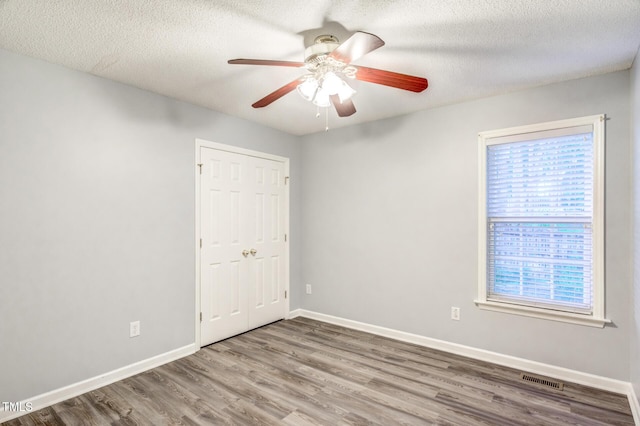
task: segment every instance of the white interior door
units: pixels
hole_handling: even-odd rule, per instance
[[[252,215],[249,235],[251,239],[251,258],[249,264],[249,327],[254,328],[282,318],[285,311],[285,269],[286,265],[285,252],[285,186],[284,165],[280,162],[259,158],[253,158],[251,163],[255,178],[251,192],[255,198],[249,207]]]
[[[285,317],[287,308],[285,298],[287,287],[287,256],[285,234],[287,204],[285,188],[285,165],[282,161],[200,146],[199,151],[201,169],[199,191],[199,227],[201,242],[199,265],[200,279],[200,310],[202,317],[200,324],[200,345],[203,346]]]
[[[207,344],[246,331],[248,319],[248,307],[246,302],[248,295],[248,271],[245,264],[247,260],[243,254],[248,242],[248,230],[246,226],[247,195],[244,183],[247,175],[247,165],[245,157],[226,152],[207,148],[201,148],[201,185],[200,196],[201,222],[200,279],[202,320],[201,325],[201,345]]]

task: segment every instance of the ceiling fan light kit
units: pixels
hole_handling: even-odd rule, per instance
[[[229,60],[228,64],[284,66],[306,68],[306,74],[271,93],[253,104],[254,109],[264,107],[292,91],[297,90],[301,97],[319,107],[329,108],[332,104],[340,117],[347,117],[357,112],[351,98],[356,92],[344,79],[354,79],[420,93],[429,86],[425,78],[365,67],[351,65],[351,62],[384,45],[384,41],[372,34],[363,32],[356,32],[342,44],[334,35],[321,35],[316,38],[314,44],[306,48],[304,62],[251,59],[239,59]]]
[[[350,98],[357,92],[351,87],[333,71],[329,71],[319,75],[316,73],[303,76],[303,82],[298,85],[297,89],[299,93],[305,100],[310,101],[314,104],[320,107],[328,107],[331,105],[330,98],[333,95],[338,95],[341,105]]]

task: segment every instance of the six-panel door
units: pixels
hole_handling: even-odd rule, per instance
[[[201,147],[200,155],[202,166],[200,190],[200,223],[202,246],[200,253],[201,307],[202,316],[201,329],[201,347],[285,317],[286,309],[284,297],[287,261],[285,254],[285,214],[286,208],[284,162],[214,149]]]

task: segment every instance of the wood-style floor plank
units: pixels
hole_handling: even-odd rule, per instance
[[[209,346],[192,355],[5,423],[6,426],[43,425],[291,425],[299,426],[328,425],[545,425],[634,425],[626,396],[569,383],[561,391],[522,381],[517,370],[305,318],[298,318],[272,324]]]

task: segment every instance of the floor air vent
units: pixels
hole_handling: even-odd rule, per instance
[[[562,391],[565,385],[561,382],[542,377],[529,374],[522,372],[520,376],[522,380],[526,381],[547,387]]]

